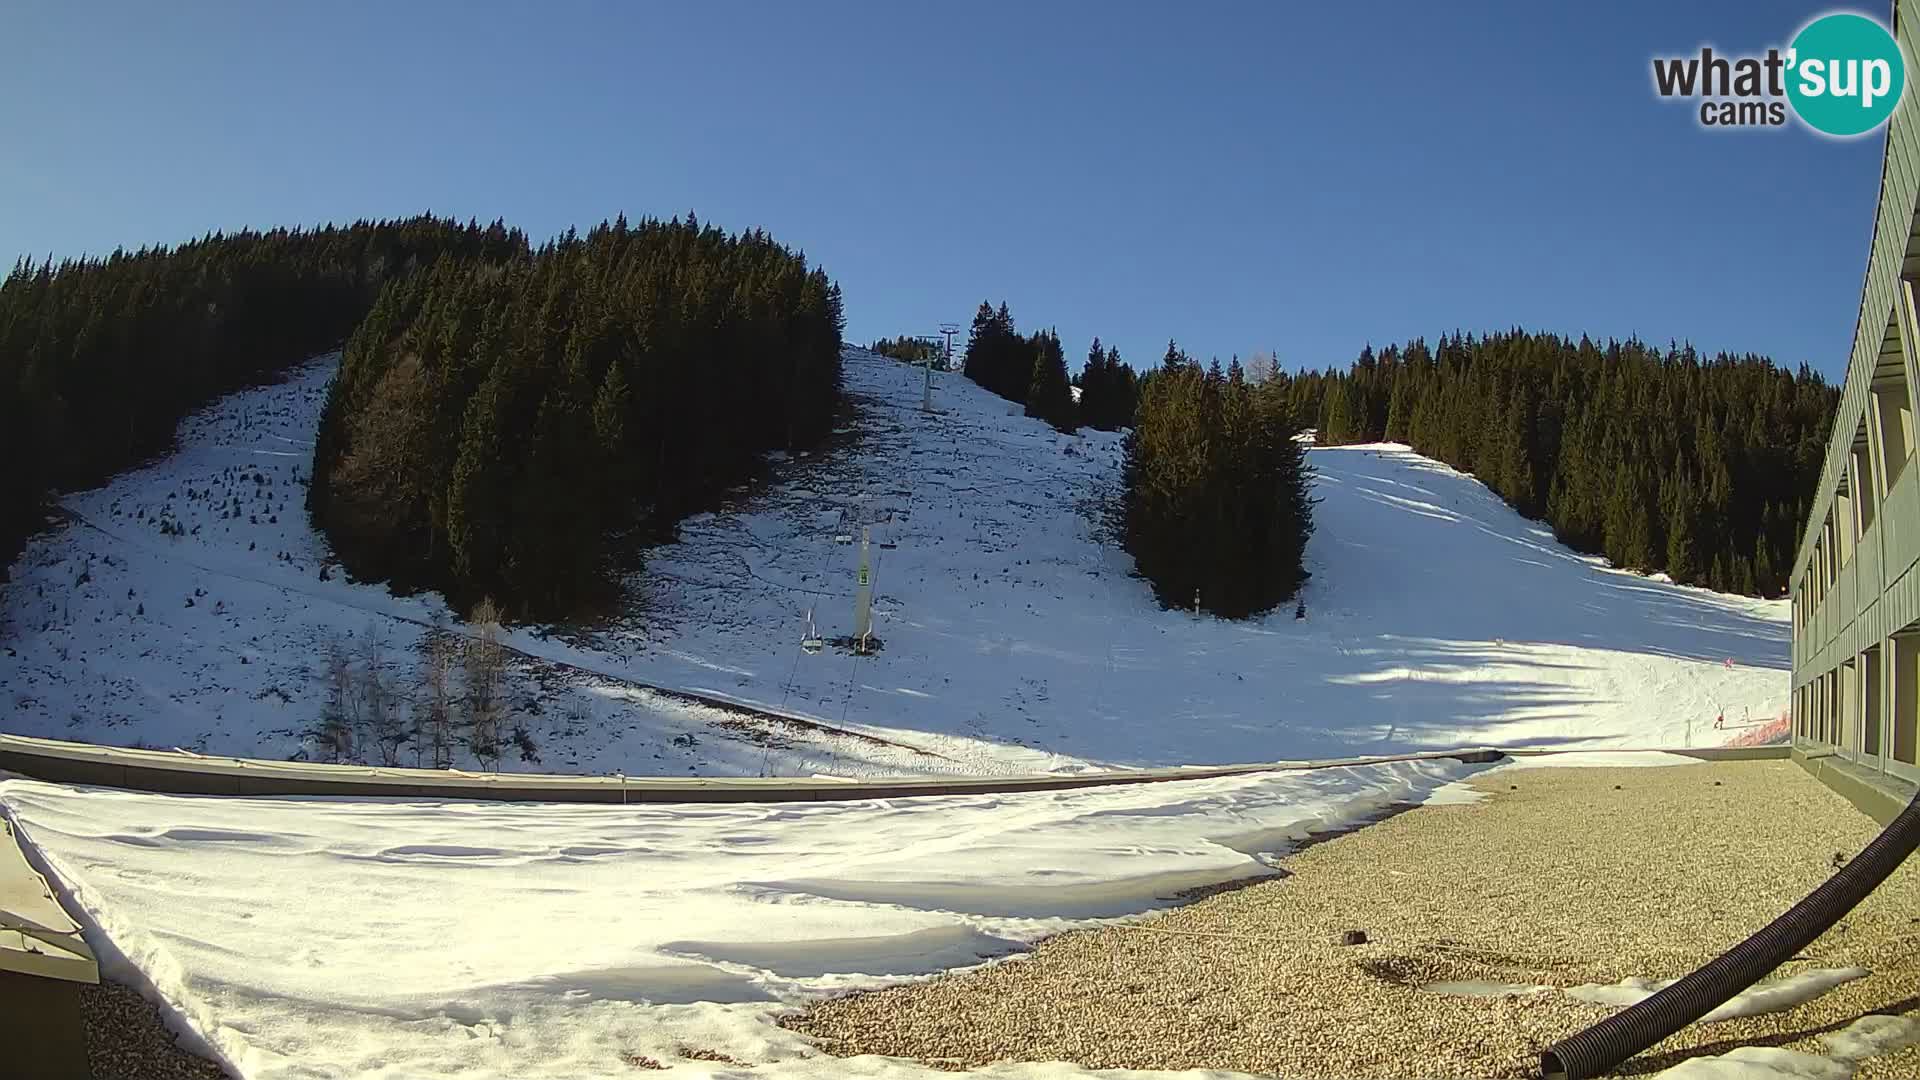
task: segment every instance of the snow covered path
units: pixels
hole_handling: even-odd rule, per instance
[[[1418,801],[1482,768],[1447,760],[1054,793],[760,806],[620,807],[298,798],[246,799],[156,795],[0,780],[0,801],[100,931],[90,937],[109,974],[143,973],[159,996],[249,1080],[302,1077],[559,1077],[628,1075],[636,1058],[674,1064],[678,1075],[733,1074],[700,1053],[758,1065],[753,1075],[919,1077],[936,1071],[884,1058],[830,1059],[773,1022],[783,1008],[813,996],[976,964],[1075,925],[1154,910],[1184,889],[1272,873],[1272,859],[1313,832],[1355,824],[1393,805]],[[1037,1065],[992,1070],[989,1076],[1085,1076],[1078,1067]]]

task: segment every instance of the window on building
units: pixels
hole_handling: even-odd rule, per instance
[[[1883,701],[1882,648],[1876,645],[1865,652],[1862,668],[1863,685],[1863,706],[1860,741],[1857,750],[1874,758],[1880,756],[1883,725]]]
[[[1886,473],[1885,488],[1890,491],[1900,477],[1914,453],[1914,428],[1911,400],[1905,383],[1904,369],[1899,377],[1884,386],[1877,379],[1874,391],[1874,403],[1879,420],[1882,455]]]
[[[1858,532],[1858,520],[1851,488],[1843,480],[1843,486],[1834,499],[1833,520],[1837,540],[1834,551],[1836,558],[1836,569],[1844,568],[1853,558]]]
[[[1892,692],[1888,719],[1888,748],[1893,759],[1909,765],[1916,765],[1916,735],[1920,735],[1920,638],[1911,629],[1892,638]]]
[[[1864,419],[1857,433],[1855,448],[1850,456],[1858,518],[1859,531],[1862,536],[1873,526],[1880,497],[1880,492],[1871,454],[1867,441],[1868,435]]]

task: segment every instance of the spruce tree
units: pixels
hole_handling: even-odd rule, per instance
[[[1355,424],[1352,404],[1345,381],[1330,381],[1327,385],[1325,401],[1323,425],[1319,440],[1322,445],[1340,445],[1356,441]]]
[[[977,310],[970,328],[967,344],[963,355],[962,372],[969,379],[982,386],[987,386],[991,380],[988,371],[993,359],[994,339],[996,332],[995,313],[990,303],[983,300]]]
[[[1061,431],[1070,433],[1078,427],[1061,344],[1057,334],[1050,330],[1034,334],[1033,347],[1034,357],[1026,399],[1026,415],[1045,420]]]
[[[1691,584],[1700,574],[1698,550],[1693,530],[1692,494],[1689,488],[1683,484],[1680,495],[1676,499],[1668,527],[1666,561],[1666,572],[1676,583]]]
[[[1133,368],[1122,360],[1117,348],[1108,346],[1106,368],[1110,380],[1111,402],[1107,409],[1107,420],[1114,428],[1131,426],[1134,420],[1138,397],[1138,378]]]

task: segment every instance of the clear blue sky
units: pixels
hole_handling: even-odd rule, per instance
[[[537,239],[613,215],[697,213],[728,228],[758,225],[806,251],[843,284],[854,340],[967,321],[980,299],[1008,300],[1020,326],[1057,325],[1074,363],[1096,333],[1138,363],[1156,359],[1170,335],[1201,357],[1275,348],[1289,366],[1347,361],[1364,342],[1513,325],[1761,352],[1837,375],[1851,342],[1877,190],[1881,137],[1829,142],[1798,128],[1714,134],[1651,92],[1650,56],[1782,44],[1823,5],[1766,2],[1215,4],[1184,10],[1163,3],[781,4],[84,3],[13,0],[0,15],[0,254],[65,255],[188,238],[205,230],[435,212],[518,223]]]

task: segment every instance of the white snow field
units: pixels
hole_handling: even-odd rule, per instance
[[[675,1075],[931,1078],[942,1071],[888,1058],[831,1059],[774,1021],[789,1006],[831,992],[878,985],[1005,956],[1062,929],[1165,907],[1182,889],[1274,873],[1273,860],[1313,832],[1349,826],[1483,769],[1449,759],[1046,793],[766,805],[628,807],[310,798],[250,799],[159,795],[0,779],[0,802],[88,920],[105,973],[142,982],[169,1014],[248,1080],[326,1077],[598,1077],[631,1075],[638,1058],[673,1066]],[[1045,1064],[987,1068],[982,1076],[1037,1078],[1092,1076],[1076,1066]]]
[[[1564,548],[1469,477],[1394,445],[1314,450],[1318,504],[1304,621],[1288,607],[1240,624],[1159,609],[1122,550],[1103,539],[1091,505],[1118,485],[1119,436],[1096,432],[1064,437],[954,373],[935,374],[935,414],[920,413],[922,370],[849,348],[844,368],[855,412],[838,447],[772,466],[771,481],[742,486],[721,510],[695,517],[630,580],[628,612],[608,625],[516,629],[515,705],[541,760],[508,759],[501,767],[545,771],[760,775],[1000,774],[1329,757],[1480,745],[1579,747],[1715,745],[1764,730],[1787,703],[1788,607],[1619,572]],[[383,655],[391,679],[406,681],[425,625],[447,614],[441,600],[320,575],[328,549],[306,524],[302,501],[313,430],[334,359],[322,358],[281,383],[236,394],[182,423],[178,452],[63,503],[73,522],[37,539],[15,565],[0,608],[0,722],[13,733],[264,757],[300,756],[320,707],[323,641],[331,634]],[[857,546],[835,541],[871,527],[877,656],[802,649],[809,612],[825,638],[850,632]],[[637,683],[689,691],[798,717],[799,725],[655,693]]]
[[[1764,980],[1740,992],[1700,1018],[1699,1023],[1708,1023],[1787,1010],[1820,996],[1835,987],[1871,975],[1865,968],[1814,969],[1776,980]],[[1569,997],[1595,1004],[1624,1007],[1637,1004],[1678,982],[1679,978],[1656,979],[1634,976],[1613,984],[1587,984],[1564,988],[1550,985],[1479,982],[1440,982],[1424,984],[1422,990],[1451,995],[1475,997],[1499,997],[1565,993]]]

